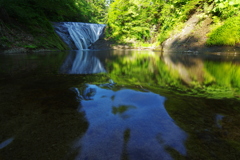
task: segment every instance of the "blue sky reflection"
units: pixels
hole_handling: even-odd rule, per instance
[[[184,145],[187,135],[182,129],[177,126],[167,112],[164,106],[165,98],[157,94],[150,92],[144,92],[127,89],[123,89],[116,91],[101,88],[96,85],[88,85],[83,93],[82,97],[88,97],[80,101],[79,111],[84,112],[89,123],[89,127],[85,134],[75,142],[74,147],[79,150],[78,155],[75,159],[112,159],[116,160],[121,158],[124,154],[130,159],[143,160],[150,159],[152,160],[157,159],[173,159],[166,149],[167,148],[172,148],[182,155],[186,155],[186,150]],[[129,134],[127,140],[123,133],[127,132]]]

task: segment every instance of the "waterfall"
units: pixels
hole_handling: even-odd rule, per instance
[[[54,22],[53,25],[57,34],[61,37],[64,42],[71,48],[69,49],[79,49],[77,50],[87,49],[95,42],[97,41],[102,34],[104,29],[106,25],[102,24],[83,23],[79,22]]]

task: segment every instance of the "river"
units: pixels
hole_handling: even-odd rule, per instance
[[[40,159],[44,160],[49,159],[53,160],[70,159],[90,160],[94,159],[107,160],[115,160],[122,159],[137,160],[200,159],[238,159],[240,155],[240,81],[240,58],[239,53],[197,53],[191,52],[164,54],[152,51],[126,50],[82,50],[84,51],[51,52],[28,54],[20,54],[0,55],[0,160]]]

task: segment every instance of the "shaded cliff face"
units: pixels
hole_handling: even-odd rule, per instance
[[[212,19],[209,17],[204,19],[200,19],[198,15],[200,13],[195,13],[186,22],[183,28],[179,33],[171,35],[166,41],[162,43],[162,47],[164,52],[178,52],[191,53],[195,54],[202,51],[207,52],[205,51],[214,52],[222,52],[229,51],[233,52],[238,50],[239,52],[240,48],[240,43],[235,46],[209,46],[206,44],[207,38],[207,34],[210,32],[211,28]]]
[[[23,29],[17,28],[9,27],[9,23],[4,22],[4,19],[0,19],[0,53],[8,50],[13,52],[14,51],[25,52],[28,50],[24,48],[24,45],[31,45],[34,41],[34,39],[32,35],[23,31]],[[23,27],[19,25],[19,27],[23,28]]]
[[[9,54],[13,53],[20,52],[24,53],[29,52],[49,51],[56,50],[63,50],[67,49],[67,47],[56,34],[50,25],[50,27],[46,29],[38,27],[38,26],[31,25],[33,26],[27,26],[10,18],[8,22],[7,22],[0,18],[0,54],[2,53]],[[34,30],[38,30],[37,32],[33,32],[29,30],[29,27],[33,29]]]

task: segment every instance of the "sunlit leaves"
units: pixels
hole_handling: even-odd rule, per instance
[[[173,30],[179,30],[181,26],[179,24],[183,23],[195,12],[200,12],[201,18],[214,17],[214,20],[224,21],[226,19],[238,15],[240,12],[240,1],[236,0],[167,0],[169,1],[161,0],[130,0],[126,1],[120,0],[115,0],[111,5],[109,11],[108,21],[109,29],[111,37],[122,42],[127,42],[130,40],[135,39],[137,43],[141,42],[146,43],[161,43],[168,38]],[[229,37],[226,44],[234,45],[237,42],[235,37],[234,39]],[[153,32],[152,30],[153,26],[156,26]],[[224,33],[228,34],[226,31],[223,31],[223,35]]]
[[[240,8],[240,1],[238,0],[214,0],[214,3],[215,5],[212,11],[213,11],[213,13],[223,18],[228,18],[237,14],[239,14]]]
[[[153,21],[156,22],[155,16],[158,12],[154,6],[152,1],[142,0],[134,0],[126,1],[116,0],[115,2],[111,4],[109,11],[108,19],[108,23],[111,29],[113,37],[119,40],[124,40],[123,36],[124,37],[129,37],[129,39],[135,39],[141,41],[145,41],[149,39],[150,37],[150,31],[151,25]],[[114,33],[117,31],[118,34]],[[122,32],[118,32],[121,31],[122,29]],[[118,25],[113,25],[116,24]]]
[[[109,11],[108,20],[108,24],[112,33],[112,38],[122,41],[126,41],[125,37],[129,37],[129,39],[135,39],[141,42],[149,42],[154,43],[158,40],[162,41],[166,39],[168,35],[166,33],[170,31],[178,22],[184,21],[188,17],[185,15],[189,14],[189,11],[194,8],[196,4],[198,4],[199,0],[195,1],[177,0],[172,1],[172,0],[168,1],[160,0],[133,0],[125,1],[117,0],[111,4]],[[160,38],[162,34],[164,38],[157,39],[157,35]],[[117,21],[122,22],[116,25]],[[123,32],[118,32],[123,28]],[[114,33],[117,30],[118,34]],[[127,6],[127,9],[123,6]],[[128,32],[125,31],[127,28]],[[154,28],[154,31],[151,29]]]
[[[212,45],[235,45],[236,43],[240,43],[240,16],[236,16],[238,17],[234,17],[227,19],[225,23],[221,26],[220,26],[214,30],[209,34],[209,39],[207,40],[207,44]]]

